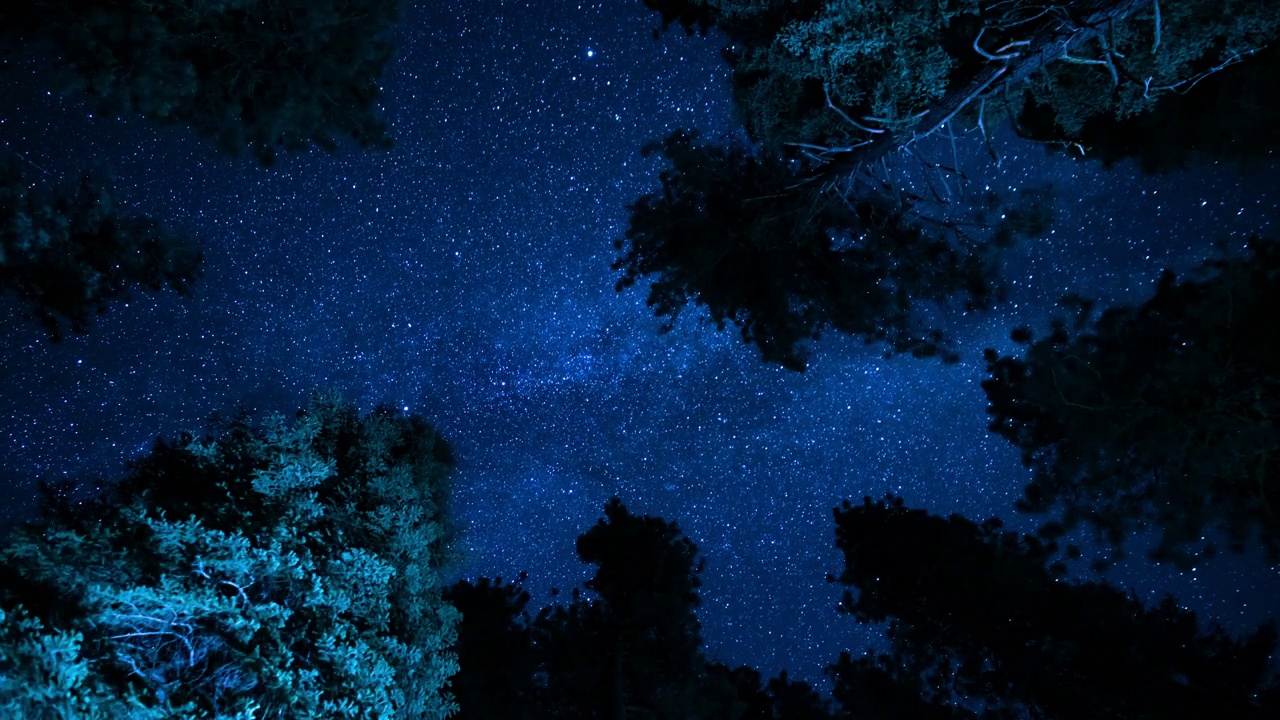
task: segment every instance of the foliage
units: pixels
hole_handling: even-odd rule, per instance
[[[249,150],[262,162],[269,165],[278,150],[299,151],[313,144],[332,150],[339,136],[348,136],[364,147],[387,147],[391,141],[376,109],[381,95],[378,79],[394,50],[390,32],[397,18],[398,0],[117,0],[106,3],[89,0],[18,0],[4,3],[0,23],[21,42],[44,42],[78,74],[80,86],[96,97],[107,113],[136,112],[161,122],[190,126],[234,155]]]
[[[880,127],[895,128],[942,97],[959,62],[949,54],[945,38],[956,23],[977,15],[978,0],[948,0],[915,4],[909,12],[893,0],[745,3],[726,0],[717,4],[727,11],[733,6],[732,20],[722,24],[732,43],[727,55],[734,72],[734,92],[745,128],[769,153],[782,151],[781,142],[841,144],[858,131],[827,106],[827,101]],[[760,25],[748,32],[741,28],[746,24]]]
[[[1091,303],[1068,297],[1077,310],[1074,322],[1056,321],[1049,336],[1036,340],[1028,329],[1015,330],[1014,337],[1025,349],[1023,359],[986,353],[990,378],[982,383],[990,404],[991,430],[1017,445],[1035,474],[1018,509],[1040,513],[1061,506],[1066,528],[1085,520],[1101,530],[1118,547],[1132,528],[1151,526],[1164,532],[1154,556],[1189,563],[1197,553],[1190,550],[1211,527],[1225,530],[1237,551],[1256,536],[1273,560],[1280,557],[1280,483],[1280,343],[1271,309],[1280,305],[1280,244],[1253,239],[1246,256],[1209,260],[1192,277],[1180,281],[1168,270],[1158,280],[1154,296],[1137,307],[1121,306],[1108,310],[1090,324]]]
[[[1162,97],[1191,94],[1200,80],[1210,76],[1216,69],[1238,62],[1254,62],[1248,57],[1275,41],[1280,31],[1280,9],[1274,0],[1185,0],[1160,3],[1159,42],[1157,46],[1155,4],[1148,3],[1124,22],[1116,23],[1090,47],[1077,50],[1080,59],[1093,63],[1059,62],[1027,84],[1027,100],[1047,110],[1065,140],[1083,136],[1087,122],[1124,121],[1156,109]],[[1203,106],[1209,99],[1202,96],[1192,102]]]
[[[673,165],[661,174],[662,192],[645,195],[630,206],[629,248],[612,266],[624,273],[617,286],[620,291],[649,275],[658,275],[650,287],[648,301],[669,331],[688,302],[706,306],[719,329],[729,322],[740,328],[744,340],[758,345],[764,359],[800,371],[807,365],[803,341],[814,339],[828,328],[888,344],[893,351],[954,360],[956,355],[940,331],[921,327],[912,304],[958,300],[967,309],[986,308],[995,296],[993,258],[986,247],[955,241],[944,234],[927,232],[902,204],[883,194],[848,198],[815,187],[803,192],[788,186],[800,180],[785,162],[756,157],[739,147],[719,147],[700,142],[693,133],[677,132],[645,153],[661,152]],[[1040,226],[1030,222],[1019,229],[1035,231]]]
[[[361,418],[351,406],[318,396],[290,428],[278,419],[256,429],[241,418],[227,426],[219,439],[158,441],[155,451],[132,465],[128,477],[96,498],[75,506],[49,491],[43,520],[24,525],[0,554],[0,607],[5,612],[0,659],[0,715],[7,717],[414,718],[444,718],[454,705],[445,688],[457,665],[451,653],[458,613],[441,599],[440,574],[448,540],[442,501],[452,460],[448,447],[427,424],[383,408]]]
[[[1077,132],[1069,133],[1060,128],[1054,107],[1037,102],[1034,96],[1027,92],[1016,126],[1021,135],[1032,139],[1052,143],[1049,147],[1066,149],[1071,157],[1099,160],[1108,166],[1133,157],[1145,173],[1181,170],[1202,163],[1227,160],[1246,166],[1259,163],[1280,148],[1280,136],[1274,130],[1280,115],[1275,88],[1280,86],[1280,45],[1274,44],[1198,81],[1193,91],[1160,93],[1149,112],[1118,119],[1113,112],[1101,111],[1086,115]]]
[[[758,671],[704,660],[695,612],[701,567],[695,547],[672,522],[630,515],[616,499],[606,506],[606,518],[578,539],[579,556],[598,565],[586,591],[573,590],[571,603],[543,608],[532,620],[526,610],[529,597],[517,584],[462,581],[448,592],[464,615],[460,638],[459,699],[463,717],[619,719],[633,717],[733,720],[827,720],[834,718],[953,720],[1008,720],[1033,716],[1058,720],[1231,717],[1246,720],[1272,717],[1280,699],[1280,686],[1267,664],[1277,638],[1270,623],[1238,641],[1217,627],[1200,628],[1194,616],[1169,598],[1148,609],[1135,597],[1102,583],[1068,583],[1054,543],[1002,530],[998,519],[977,524],[958,516],[942,518],[906,508],[899,497],[836,509],[836,545],[846,560],[839,581],[848,586],[840,609],[864,622],[889,623],[888,653],[844,654],[826,670],[834,683],[833,704],[784,672],[764,683]]]
[[[1064,583],[1062,565],[1044,566],[1057,548],[1035,538],[1001,530],[999,521],[991,520],[980,525],[956,515],[944,518],[905,507],[899,497],[836,508],[836,544],[846,559],[839,581],[849,587],[841,608],[864,622],[890,621],[891,654],[856,663],[847,657],[831,669],[837,680],[837,699],[850,696],[846,675],[864,686],[885,682],[867,704],[906,709],[920,703],[910,717],[975,717],[967,709],[980,708],[982,718],[1042,717],[1066,720],[1093,718],[1138,718],[1271,717],[1258,698],[1275,687],[1267,662],[1277,640],[1274,624],[1265,625],[1243,640],[1233,640],[1220,627],[1198,628],[1195,616],[1168,598],[1148,609],[1138,599],[1103,583]]]
[[[536,687],[534,676],[536,668],[529,614],[525,611],[530,596],[516,583],[503,584],[502,579],[481,578],[476,582],[461,580],[445,589],[444,598],[461,612],[456,649],[459,669],[450,686],[460,708],[454,720],[482,720],[490,718],[513,720],[536,717]],[[520,582],[526,578],[522,572]]]
[[[63,187],[46,193],[34,188],[13,162],[0,163],[0,290],[17,294],[54,341],[60,339],[68,326],[72,332],[87,332],[92,314],[104,312],[110,300],[126,293],[129,286],[135,284],[156,292],[167,286],[184,295],[199,274],[201,254],[194,240],[175,234],[150,217],[122,215],[108,186],[86,178],[73,188]]]
[[[543,607],[532,619],[525,610],[529,597],[517,583],[459,581],[446,594],[462,613],[458,646],[461,669],[455,684],[462,718],[510,718],[514,720],[551,718],[614,719],[637,716],[673,720],[770,720],[777,718],[828,720],[825,704],[808,685],[780,676],[762,686],[759,674],[747,667],[733,669],[705,661],[696,614],[702,565],[696,547],[673,522],[631,514],[616,497],[605,506],[605,517],[577,539],[578,556],[597,567],[584,592],[574,588],[571,602]]]
[[[726,41],[725,55],[733,70],[734,96],[745,129],[767,154],[796,155],[795,143],[834,147],[856,145],[873,133],[901,136],[897,142],[877,143],[877,152],[893,151],[916,136],[916,118],[957,112],[973,121],[980,102],[968,107],[954,100],[981,97],[998,102],[1025,81],[1028,98],[1046,109],[1065,139],[1078,135],[1088,118],[1123,120],[1149,111],[1164,94],[1185,93],[1211,72],[1260,51],[1276,38],[1280,23],[1273,0],[1190,0],[1163,3],[1157,24],[1156,3],[1135,1],[1030,3],[1019,0],[943,0],[907,5],[889,0],[646,0],[646,5],[662,14],[665,26],[676,20],[688,30],[717,26]],[[985,70],[1009,62],[998,92],[975,87]],[[1090,17],[1106,26],[1102,33],[1090,24]]]
[[[581,560],[596,566],[595,574],[584,585],[598,600],[545,609],[538,614],[534,627],[535,641],[544,649],[549,679],[546,696],[553,717],[589,717],[593,711],[600,717],[622,717],[623,713],[670,720],[704,716],[693,713],[698,699],[701,665],[699,625],[695,613],[701,566],[695,545],[672,523],[646,515],[634,516],[615,497],[604,508],[605,517],[577,539],[577,551]]]

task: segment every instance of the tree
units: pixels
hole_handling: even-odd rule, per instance
[[[805,144],[824,147],[824,176],[842,175],[947,128],[952,119],[981,120],[989,102],[997,112],[1011,92],[1027,91],[1035,101],[1051,107],[1060,125],[1071,133],[1090,115],[1106,112],[1123,119],[1149,111],[1164,94],[1188,92],[1200,80],[1266,47],[1280,32],[1274,0],[1187,0],[1162,7],[1158,0],[1060,0],[1052,3],[994,0],[949,0],[905,6],[890,0],[646,0],[646,5],[687,27],[715,25],[727,39],[726,57],[734,73],[734,97],[748,134],[770,154],[796,155]]]
[[[538,717],[537,709],[539,701],[534,675],[536,668],[530,618],[525,609],[530,597],[517,582],[504,585],[501,579],[480,578],[477,582],[462,580],[445,589],[444,598],[460,612],[462,619],[458,626],[457,653],[459,668],[450,685],[460,708],[455,720],[498,718],[513,720]],[[519,582],[527,578],[522,572]]]
[[[619,291],[653,274],[647,303],[667,319],[661,331],[669,331],[688,302],[706,306],[719,329],[729,322],[738,327],[745,341],[756,344],[764,360],[798,371],[806,368],[805,341],[817,338],[828,328],[887,344],[891,351],[956,360],[958,356],[940,329],[925,327],[912,305],[926,301],[942,306],[954,301],[967,311],[987,308],[997,296],[995,249],[1010,243],[1016,234],[1038,233],[1048,225],[1047,195],[1028,194],[1026,206],[1010,210],[990,239],[975,238],[953,222],[927,228],[925,219],[909,211],[909,204],[882,193],[844,197],[816,186],[800,191],[791,184],[804,182],[787,163],[750,154],[745,148],[710,145],[690,133],[678,132],[644,152],[661,152],[673,166],[661,174],[662,192],[645,195],[631,205],[626,251],[612,266],[624,274],[616,286]]]
[[[595,574],[584,585],[597,599],[585,602],[577,593],[573,604],[543,609],[536,618],[534,633],[549,678],[546,695],[550,700],[550,717],[592,717],[619,720],[636,713],[655,718],[680,718],[703,717],[697,710],[704,660],[700,653],[699,625],[695,613],[701,566],[694,543],[684,536],[677,525],[658,518],[632,515],[616,497],[604,506],[605,517],[577,539],[577,551],[581,560],[596,566]]]
[[[446,717],[453,707],[446,683],[457,667],[451,651],[458,613],[441,598],[440,576],[449,540],[443,497],[453,458],[447,445],[426,422],[382,408],[360,418],[352,406],[318,396],[290,428],[278,418],[259,428],[237,419],[217,439],[158,441],[154,451],[131,466],[127,478],[85,503],[75,503],[46,486],[43,518],[23,525],[0,554],[0,711],[5,717],[162,718],[178,716],[227,718]]]
[[[517,582],[505,585],[499,580],[460,581],[445,594],[463,614],[458,641],[460,669],[454,685],[463,717],[616,719],[628,717],[723,720],[828,720],[827,705],[809,685],[780,676],[762,686],[759,673],[745,666],[734,669],[704,659],[696,612],[702,564],[696,547],[675,524],[650,516],[635,516],[615,497],[604,507],[605,517],[577,539],[578,557],[597,568],[585,591],[575,588],[568,603],[545,606],[532,619],[525,610],[529,597]]]
[[[381,94],[378,79],[393,51],[391,31],[398,14],[398,0],[184,0],[177,2],[126,0],[105,3],[88,0],[15,0],[0,7],[0,42],[21,43],[43,43],[77,75],[79,85],[98,98],[105,113],[136,112],[159,122],[189,126],[233,155],[249,150],[265,165],[281,150],[300,151],[313,144],[332,150],[339,136],[347,136],[363,147],[388,147],[391,141],[376,111]]]
[[[92,314],[104,312],[110,300],[126,293],[132,284],[157,292],[166,286],[185,296],[198,276],[202,257],[197,242],[171,231],[151,217],[122,215],[108,186],[85,177],[76,187],[43,192],[32,187],[13,162],[0,163],[0,290],[15,293],[54,341],[62,337],[66,328],[79,333],[87,331]]]
[[[1108,112],[1089,113],[1074,133],[1064,131],[1052,106],[1040,103],[1028,92],[1014,127],[1025,137],[1047,143],[1047,147],[1066,151],[1070,157],[1103,162],[1108,167],[1126,159],[1135,159],[1144,172],[1153,173],[1180,170],[1221,159],[1247,166],[1260,162],[1280,147],[1280,139],[1274,129],[1280,114],[1274,89],[1280,84],[1280,46],[1272,45],[1247,56],[1235,55],[1220,71],[1205,75],[1196,82],[1193,93],[1191,83],[1178,90],[1160,94],[1150,112],[1119,118]]]
[[[1267,624],[1242,640],[1232,639],[1217,625],[1200,630],[1194,615],[1169,598],[1148,609],[1135,597],[1100,582],[1062,582],[1065,569],[1059,562],[1045,567],[1058,548],[1033,536],[1003,531],[997,519],[978,524],[957,515],[945,518],[905,507],[899,497],[836,508],[836,544],[846,560],[838,582],[848,586],[841,608],[863,622],[888,622],[893,654],[858,664],[845,657],[833,668],[839,689],[842,675],[857,670],[861,684],[878,673],[890,688],[917,687],[915,697],[884,688],[870,702],[886,699],[903,710],[921,701],[926,707],[912,717],[974,717],[966,708],[981,708],[981,718],[1041,717],[1068,720],[1092,718],[1138,718],[1271,717],[1276,683],[1267,666],[1277,638],[1274,624]]]
[[[954,357],[941,333],[916,326],[914,304],[951,296],[973,309],[982,309],[991,252],[1000,244],[963,243],[944,252],[912,254],[918,244],[938,247],[956,231],[956,222],[930,223],[923,194],[902,195],[877,169],[894,153],[913,157],[941,181],[964,177],[956,162],[954,124],[979,128],[985,137],[987,123],[1018,114],[1008,98],[1019,91],[1045,108],[1070,135],[1089,117],[1131,118],[1150,110],[1162,96],[1189,90],[1201,80],[1264,48],[1280,31],[1280,16],[1271,0],[1188,0],[1161,14],[1156,0],[1078,0],[1048,3],[999,0],[954,0],[909,4],[883,0],[645,0],[667,25],[678,23],[688,31],[717,28],[725,39],[737,110],[754,150],[685,148],[666,152],[674,167],[662,176],[663,195],[649,194],[630,206],[629,249],[613,266],[625,271],[620,288],[656,275],[649,300],[659,315],[673,317],[691,301],[708,306],[718,327],[731,320],[768,360],[803,369],[805,355],[794,346],[830,328],[888,344],[891,349]],[[875,272],[849,278],[848,256],[839,245],[849,229],[856,238],[867,224],[847,220],[869,205],[879,207],[894,231],[920,220],[927,227],[920,243],[884,243],[874,249],[879,266],[898,265],[934,282],[896,284],[894,303],[881,302]],[[952,140],[952,157],[944,161],[923,158],[921,141],[932,136]],[[885,191],[895,202],[885,212]]]
[[[1036,471],[1018,506],[1021,511],[1044,512],[1060,507],[1063,523],[1051,522],[1044,530],[1056,535],[1084,520],[1103,531],[1116,547],[1134,527],[1155,527],[1164,533],[1153,556],[1187,563],[1206,550],[1194,550],[1209,528],[1224,529],[1237,552],[1256,537],[1273,560],[1280,559],[1280,371],[1280,341],[1269,309],[1280,303],[1280,244],[1254,238],[1244,256],[1214,258],[1181,282],[1168,270],[1157,281],[1154,296],[1137,307],[1118,305],[1091,322],[1092,303],[1069,297],[1068,304],[1076,309],[1075,321],[1057,320],[1048,336],[1036,340],[1029,329],[1017,329],[1012,337],[1025,348],[1022,360],[986,350],[989,378],[983,382],[992,418],[989,428],[1020,448],[1024,463]]]
[[[1104,161],[1135,154],[1150,169],[1184,166],[1193,153],[1210,153],[1239,158],[1274,147],[1274,114],[1265,95],[1276,75],[1274,50],[1268,50],[1280,33],[1280,7],[1274,0],[1190,1],[1158,3],[1153,0],[1099,39],[1094,57],[1056,65],[1053,72],[1035,76],[1027,86],[1019,124],[1034,126],[1030,137],[1086,150],[1085,156],[1099,151]]]

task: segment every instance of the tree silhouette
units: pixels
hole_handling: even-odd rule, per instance
[[[1280,86],[1280,46],[1272,45],[1205,77],[1192,91],[1160,94],[1151,112],[1120,118],[1109,112],[1091,113],[1074,133],[1067,133],[1059,126],[1053,107],[1039,103],[1028,93],[1016,124],[1019,133],[1081,160],[1099,160],[1109,167],[1126,159],[1135,159],[1144,172],[1153,173],[1179,170],[1223,159],[1249,168],[1280,148],[1280,138],[1274,129],[1280,114],[1274,87]]]
[[[459,706],[459,712],[453,716],[456,720],[482,720],[488,718],[515,720],[539,717],[538,708],[540,701],[534,675],[536,668],[529,614],[525,611],[530,596],[517,583],[503,584],[501,578],[492,581],[482,578],[475,583],[462,579],[445,590],[444,598],[463,615],[458,627],[457,652],[459,671],[452,679],[451,688]]]
[[[616,497],[605,506],[603,519],[577,539],[579,559],[596,566],[595,574],[584,585],[597,599],[542,610],[535,621],[535,640],[547,650],[548,694],[554,704],[568,701],[551,715],[621,719],[632,714],[671,719],[693,717],[699,700],[700,678],[704,662],[700,652],[699,627],[695,613],[701,566],[695,545],[673,524],[656,517],[632,515]]]
[[[690,302],[707,307],[716,326],[737,325],[745,341],[757,344],[764,359],[800,371],[807,365],[803,341],[817,338],[828,328],[888,344],[892,351],[956,360],[956,354],[940,330],[924,327],[911,308],[916,301],[956,302],[968,310],[986,308],[995,297],[993,247],[957,233],[930,232],[897,201],[877,194],[845,199],[816,188],[804,193],[788,187],[799,178],[784,162],[753,156],[743,148],[708,145],[691,133],[677,132],[645,153],[661,152],[673,166],[661,174],[662,192],[646,195],[632,204],[626,251],[612,266],[624,273],[617,286],[619,291],[655,274],[647,303],[667,320],[662,330],[670,330],[683,308]],[[1044,226],[1042,221],[1023,224],[1018,230],[1034,232]],[[1027,219],[1016,213],[1006,220]]]
[[[1254,238],[1244,256],[1211,260],[1181,282],[1168,270],[1159,278],[1153,297],[1138,306],[1115,306],[1090,323],[1091,304],[1075,297],[1066,300],[1077,309],[1074,322],[1056,321],[1049,335],[1036,340],[1028,329],[1017,329],[1012,336],[1025,348],[1023,359],[986,353],[990,378],[984,381],[992,430],[1018,446],[1035,476],[1018,505],[1022,511],[1043,512],[1060,507],[1063,519],[1044,528],[1051,536],[1084,521],[1098,527],[1117,548],[1133,528],[1155,527],[1164,533],[1153,556],[1185,563],[1213,547],[1195,550],[1209,528],[1224,529],[1237,552],[1257,538],[1272,559],[1280,559],[1280,370],[1280,341],[1270,312],[1280,301],[1280,249],[1275,242]]]
[[[78,77],[78,82],[109,113],[136,112],[159,122],[189,126],[233,155],[249,150],[265,165],[281,150],[300,151],[313,144],[331,150],[342,135],[365,147],[386,147],[391,143],[384,123],[378,118],[379,76],[393,52],[391,30],[397,18],[398,0],[193,0],[186,2],[161,2],[154,0],[13,0],[0,7],[0,41],[46,44]]]
[[[0,290],[15,293],[55,341],[61,338],[68,327],[73,332],[86,333],[93,315],[104,312],[110,300],[126,293],[133,284],[155,291],[168,287],[185,296],[199,273],[201,255],[197,242],[168,230],[160,222],[148,217],[122,215],[107,185],[86,178],[73,188],[63,187],[46,193],[34,188],[12,161],[0,163]]]
[[[0,554],[0,715],[5,717],[152,718],[181,716],[325,718],[367,716],[445,718],[453,706],[446,683],[457,667],[451,652],[457,611],[442,600],[439,576],[448,555],[446,509],[438,504],[453,461],[447,446],[426,423],[381,409],[363,417],[339,400],[317,397],[291,427],[278,419],[256,428],[241,420],[228,425],[218,439],[162,441],[118,483],[86,502],[72,502],[57,488],[46,487],[43,519],[23,524]]]
[[[632,515],[616,497],[604,507],[605,517],[577,539],[578,557],[597,567],[585,590],[574,588],[570,603],[545,606],[532,619],[525,610],[529,597],[517,583],[505,585],[499,580],[460,581],[445,594],[463,614],[458,644],[461,669],[454,683],[463,718],[572,718],[610,720],[639,717],[697,720],[828,720],[827,703],[807,684],[789,679],[785,673],[762,684],[759,673],[745,666],[734,669],[704,659],[696,614],[701,568],[697,548],[674,523],[646,515]]]
[[[924,701],[917,717],[974,717],[965,708],[982,708],[982,718],[1042,717],[1069,720],[1092,718],[1140,718],[1269,717],[1276,707],[1262,705],[1264,692],[1274,701],[1275,678],[1270,675],[1267,661],[1276,644],[1275,626],[1268,623],[1243,640],[1234,640],[1216,625],[1201,631],[1193,614],[1167,598],[1153,608],[1144,608],[1137,598],[1102,583],[1064,583],[1061,563],[1045,566],[1056,550],[1055,544],[1001,530],[998,520],[977,524],[956,515],[944,518],[904,507],[899,497],[836,508],[836,544],[846,559],[839,581],[852,589],[845,594],[842,609],[864,622],[889,622],[893,653],[861,664],[844,657],[832,670],[838,677],[853,671],[864,688],[877,675],[890,683],[868,702],[903,709]],[[892,689],[917,686],[915,696]],[[950,714],[938,705],[955,706]]]
[[[749,135],[771,155],[797,155],[803,144],[826,148],[824,175],[845,174],[941,130],[958,117],[975,123],[983,112],[1016,113],[1019,108],[1002,108],[1010,92],[1026,90],[1037,102],[1050,106],[1059,125],[1073,133],[1088,116],[1105,112],[1122,119],[1149,111],[1162,96],[1187,92],[1201,80],[1265,48],[1280,32],[1280,20],[1269,2],[1224,2],[1197,0],[1161,4],[1155,0],[1069,0],[1054,2],[951,0],[906,6],[889,0],[850,3],[817,0],[646,0],[646,5],[687,28],[715,25],[727,41],[726,58],[734,72],[734,99]]]
[[[918,303],[954,296],[973,309],[985,307],[991,281],[989,247],[949,248],[943,241],[956,227],[912,229],[913,219],[925,218],[920,193],[904,196],[875,170],[893,153],[913,156],[945,183],[948,175],[963,178],[954,153],[954,124],[980,128],[1019,112],[1007,98],[1021,92],[1045,108],[1070,139],[1088,118],[1130,119],[1149,111],[1164,97],[1188,92],[1201,81],[1260,51],[1280,33],[1280,16],[1268,2],[1219,3],[1214,0],[1186,0],[1162,11],[1156,0],[1084,0],[1057,2],[955,0],[910,4],[884,0],[646,0],[646,6],[689,31],[715,27],[724,36],[738,114],[755,148],[697,146],[683,133],[670,136],[662,148],[674,167],[662,176],[662,194],[651,193],[630,206],[629,248],[613,267],[624,271],[620,289],[652,276],[649,304],[669,319],[691,302],[707,305],[718,327],[733,321],[768,360],[801,370],[806,360],[797,345],[829,328],[888,344],[892,350],[955,358],[941,332],[920,326]],[[860,239],[868,225],[879,230],[871,262],[843,251],[844,238]],[[952,139],[953,156],[941,161],[922,158],[919,142],[929,137]],[[907,277],[884,277],[880,269],[905,267]],[[868,207],[885,226],[866,222]],[[895,203],[885,204],[885,190],[894,191]]]

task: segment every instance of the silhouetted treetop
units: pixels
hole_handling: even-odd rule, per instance
[[[986,308],[996,296],[992,248],[924,225],[903,203],[876,192],[846,198],[816,186],[794,187],[803,180],[788,162],[756,156],[740,146],[718,146],[699,141],[695,134],[677,131],[661,143],[646,147],[646,155],[660,152],[672,165],[661,174],[662,192],[645,195],[632,204],[626,251],[612,266],[623,273],[618,290],[654,274],[647,302],[666,321],[662,330],[668,331],[688,303],[706,306],[716,326],[737,325],[744,339],[758,346],[764,359],[798,371],[806,367],[805,343],[829,328],[888,345],[892,351],[956,359],[949,341],[939,330],[923,327],[912,311],[914,302],[957,303],[967,309]]]
[[[688,34],[692,34],[696,30],[703,35],[715,24],[715,15],[713,9],[703,0],[643,0],[646,7],[660,14],[662,21],[662,30],[667,30],[672,23],[678,23]]]
[[[1013,338],[1026,348],[1022,359],[986,352],[990,378],[983,382],[992,418],[990,429],[1021,448],[1024,463],[1037,471],[1018,508],[1032,513],[1061,509],[1067,528],[1085,520],[1103,531],[1117,547],[1135,528],[1154,527],[1164,532],[1154,556],[1188,563],[1208,529],[1224,529],[1236,550],[1258,540],[1273,559],[1280,558],[1280,337],[1271,308],[1280,307],[1280,245],[1254,238],[1243,256],[1210,260],[1184,280],[1167,271],[1158,280],[1153,297],[1138,306],[1117,306],[1091,320],[1092,303],[1068,297],[1077,310],[1074,321],[1057,320],[1048,336],[1036,339],[1027,328],[1016,331]]]
[[[473,583],[464,579],[445,589],[444,598],[463,615],[458,630],[457,654],[459,670],[451,680],[451,688],[460,708],[455,720],[485,720],[492,717],[513,720],[538,717],[536,702],[537,685],[534,676],[537,666],[526,607],[530,597],[518,583],[504,584],[501,579],[482,578]]]
[[[132,285],[155,291],[168,287],[185,296],[198,275],[202,257],[197,241],[172,232],[151,217],[124,215],[117,206],[109,186],[86,177],[78,185],[47,190],[35,188],[14,162],[4,161],[0,163],[0,291],[16,294],[53,340],[59,340],[68,328],[73,332],[86,333],[93,315],[104,312],[112,299],[126,294]]]
[[[872,662],[844,662],[832,671],[878,674],[900,687],[915,688],[924,702],[983,708],[988,718],[1040,717],[1070,720],[1101,718],[1137,718],[1269,717],[1257,697],[1276,683],[1267,665],[1277,637],[1273,623],[1238,641],[1215,625],[1201,631],[1194,615],[1169,598],[1148,609],[1134,596],[1098,582],[1073,583],[1062,581],[1063,567],[1044,567],[1057,548],[1032,536],[1003,531],[995,520],[980,525],[954,514],[947,519],[904,506],[899,497],[836,508],[836,544],[846,559],[839,581],[851,587],[842,607],[862,621],[889,621],[893,652]],[[911,694],[883,699],[892,706],[910,706]],[[948,717],[932,708],[923,716]]]
[[[187,125],[235,155],[249,150],[266,165],[279,150],[300,151],[313,144],[331,150],[342,135],[365,147],[386,147],[391,143],[384,123],[378,118],[379,78],[394,49],[391,34],[398,12],[398,0],[187,0],[183,2],[142,0],[13,0],[0,9],[0,22],[19,42],[48,42],[53,52],[73,69],[82,85],[110,113],[137,112],[160,122]]]
[[[1015,127],[1022,136],[1047,143],[1074,158],[1102,161],[1107,167],[1127,158],[1135,159],[1145,173],[1174,171],[1218,160],[1229,160],[1249,168],[1280,149],[1280,134],[1275,129],[1280,120],[1280,96],[1274,90],[1280,86],[1280,45],[1273,44],[1199,80],[1193,91],[1161,93],[1150,112],[1118,118],[1114,113],[1102,111],[1091,112],[1072,133],[1063,129],[1052,106],[1038,102],[1033,94],[1027,93]]]

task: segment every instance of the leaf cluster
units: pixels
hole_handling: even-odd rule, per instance
[[[167,287],[185,295],[198,276],[202,255],[196,241],[172,231],[151,217],[127,215],[120,210],[108,185],[86,177],[77,185],[45,191],[33,187],[14,162],[0,162],[0,290],[15,293],[55,341],[67,331],[86,333],[93,315],[104,312],[109,300],[124,295],[134,284],[155,292]]]
[[[798,371],[806,366],[804,343],[831,329],[887,344],[894,351],[954,360],[956,356],[940,330],[923,327],[912,311],[915,303],[957,300],[967,309],[985,308],[995,297],[994,266],[987,252],[925,230],[904,205],[887,196],[869,194],[847,197],[815,187],[804,187],[797,169],[784,161],[757,157],[741,147],[709,145],[688,132],[677,132],[645,152],[661,152],[672,166],[661,174],[662,191],[643,196],[631,205],[626,251],[612,266],[623,273],[618,290],[631,286],[646,276],[654,275],[647,302],[665,322],[663,330],[671,330],[682,309],[691,302],[706,306],[718,328],[730,322],[740,329],[743,339],[758,346],[764,359]]]
[[[0,555],[0,606],[5,612],[0,668],[0,716],[61,717],[89,706],[105,717],[127,705],[129,717],[446,717],[454,706],[446,686],[457,665],[451,653],[458,613],[440,597],[446,526],[441,501],[451,459],[447,446],[426,424],[382,409],[361,418],[350,405],[319,395],[291,427],[279,419],[258,427],[235,420],[215,439],[158,442],[155,451],[131,466],[128,477],[99,496],[75,506],[49,491],[43,519],[24,524]]]
[[[398,0],[117,0],[106,3],[87,0],[21,0],[5,3],[0,19],[17,41],[46,44],[78,76],[78,84],[98,98],[105,113],[136,112],[159,122],[188,126],[236,156],[249,149],[262,164],[270,164],[279,150],[300,151],[313,145],[332,150],[339,137],[349,137],[362,147],[387,147],[391,143],[385,124],[378,118],[379,76],[394,52],[391,32],[398,15]]]
[[[1254,238],[1245,256],[1209,260],[1191,277],[1180,281],[1168,270],[1157,281],[1154,296],[1140,305],[1113,307],[1091,322],[1091,302],[1067,298],[1077,308],[1075,321],[1057,320],[1048,336],[1037,339],[1024,327],[1012,335],[1025,349],[1023,358],[986,353],[990,377],[982,383],[989,402],[990,429],[1020,448],[1024,463],[1037,471],[1018,508],[1041,513],[1060,506],[1066,528],[1085,520],[1096,527],[1117,547],[1134,528],[1153,527],[1164,532],[1155,557],[1189,563],[1198,554],[1192,551],[1210,528],[1224,530],[1237,552],[1256,536],[1272,558],[1280,557],[1280,520],[1276,510],[1280,490],[1280,346],[1270,309],[1280,304],[1280,245]]]

